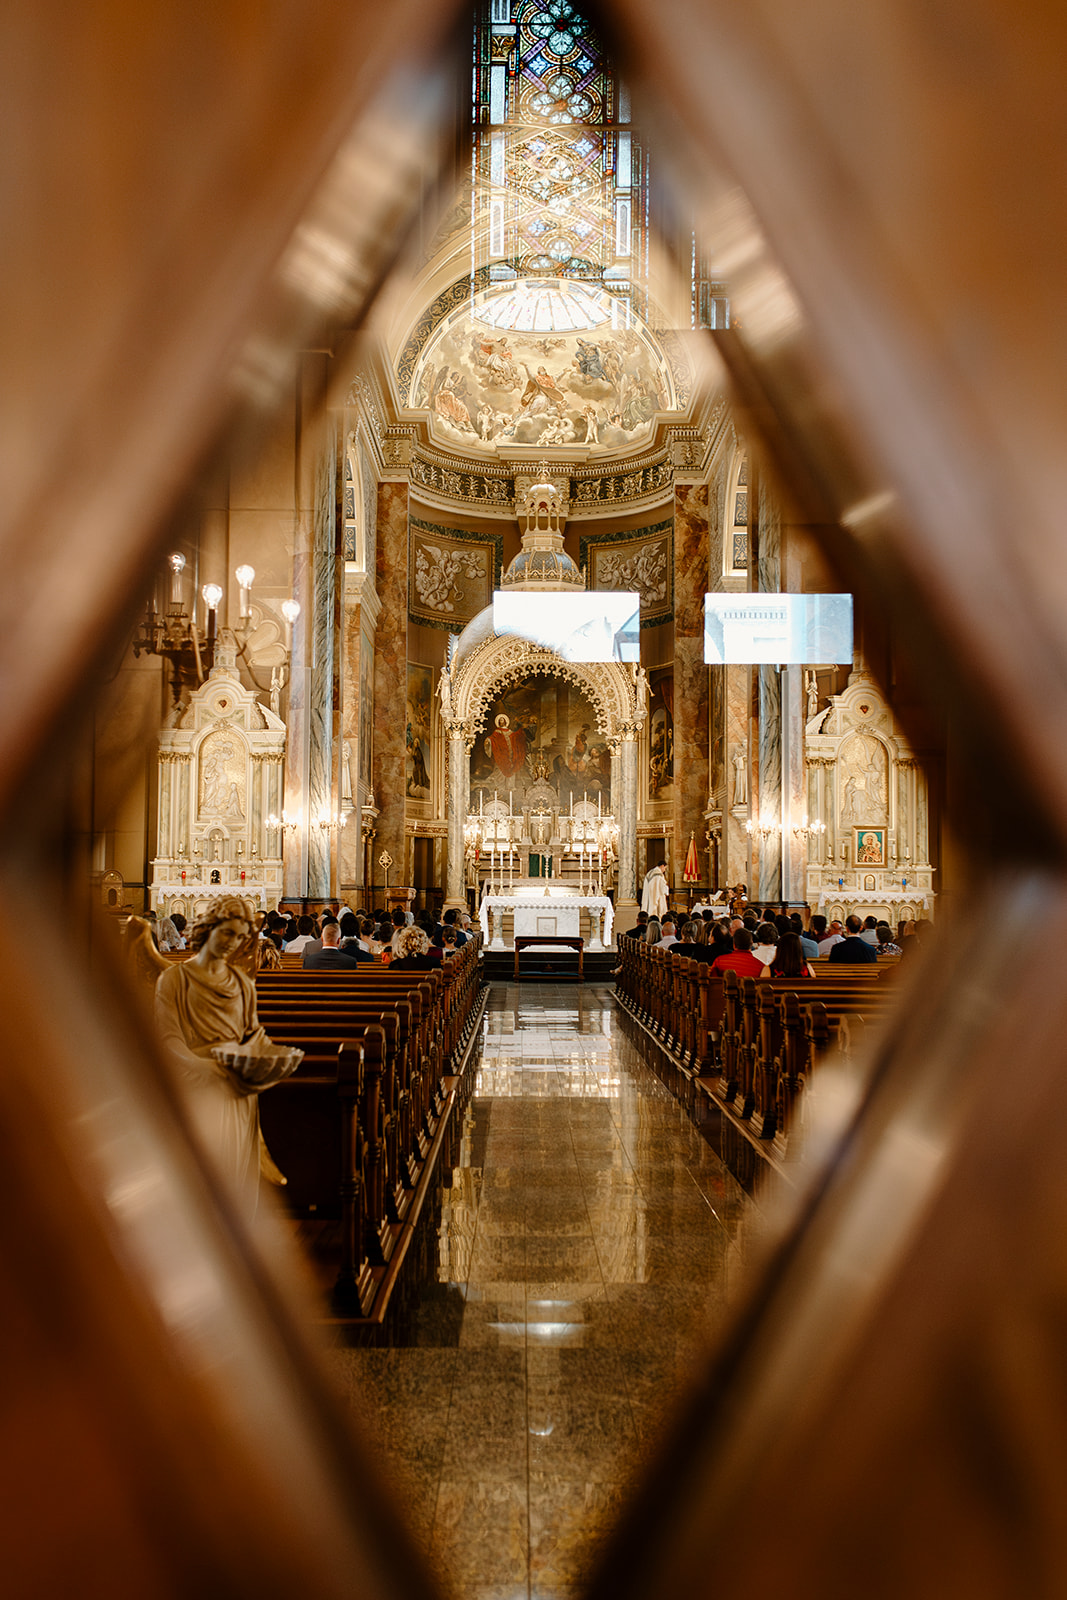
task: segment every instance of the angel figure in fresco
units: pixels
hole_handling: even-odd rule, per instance
[[[435,389],[431,399],[432,410],[463,430],[474,432],[467,400],[466,381],[458,369],[454,371],[443,365],[435,382]]]
[[[582,377],[588,380],[604,380],[606,376],[602,363],[600,350],[596,344],[577,336],[576,341],[577,353],[574,359],[574,363]]]
[[[495,340],[476,334],[471,339],[471,360],[474,365],[485,372],[489,381],[497,387],[516,388],[522,380],[506,334]]]
[[[601,365],[603,376],[617,391],[623,372],[623,365],[621,356],[614,346],[608,345],[603,348],[601,355]]]
[[[558,416],[547,423],[541,434],[540,443],[547,445],[553,444],[565,444],[574,442],[576,434],[574,423],[568,418],[564,416]]]

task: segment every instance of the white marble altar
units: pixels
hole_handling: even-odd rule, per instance
[[[607,896],[579,894],[562,887],[530,888],[517,888],[514,893],[484,896],[480,910],[480,922],[489,950],[502,950],[512,948],[504,939],[503,927],[505,912],[513,913],[513,935],[577,937],[581,934],[581,914],[584,909],[589,917],[590,933],[586,948],[590,951],[601,951],[612,946],[613,907]]]
[[[264,910],[276,908],[283,889],[281,830],[268,827],[267,818],[281,811],[287,725],[239,679],[233,636],[225,631],[219,636],[213,667],[204,683],[176,711],[159,738],[158,845],[151,872],[151,907],[159,914],[181,913],[193,921],[220,895],[242,895]]]

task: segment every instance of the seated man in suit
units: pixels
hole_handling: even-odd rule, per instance
[[[849,915],[845,921],[846,937],[834,945],[829,952],[829,960],[834,963],[875,963],[877,959],[876,948],[864,940],[861,936],[863,924],[857,915]]]
[[[302,967],[318,971],[355,970],[360,963],[373,961],[373,957],[365,951],[357,950],[342,952],[339,947],[341,938],[339,925],[335,922],[329,922],[323,927],[321,946],[305,949],[302,958]]]

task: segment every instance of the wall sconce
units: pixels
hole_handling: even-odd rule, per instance
[[[280,817],[273,813],[269,814],[265,820],[265,824],[268,829],[278,833],[293,834],[301,824],[299,814],[295,817],[290,817],[284,809]]]
[[[317,820],[317,827],[324,832],[330,832],[338,829],[344,825],[347,819],[342,813],[332,814],[323,812]]]
[[[745,824],[745,830],[751,836],[758,836],[761,842],[765,844],[770,839],[781,832],[780,824],[773,822],[764,823],[750,820]]]
[[[826,832],[826,826],[820,819],[810,823],[794,827],[792,831],[797,838],[802,838],[809,841]]]

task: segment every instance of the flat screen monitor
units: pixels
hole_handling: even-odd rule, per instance
[[[525,592],[508,590],[494,592],[493,623],[496,634],[512,634],[553,650],[565,660],[580,662],[639,662],[639,597],[638,593],[589,591],[572,593],[539,591]]]
[[[823,664],[851,663],[853,659],[852,597],[848,594],[707,594],[705,601],[705,662],[709,664]]]

